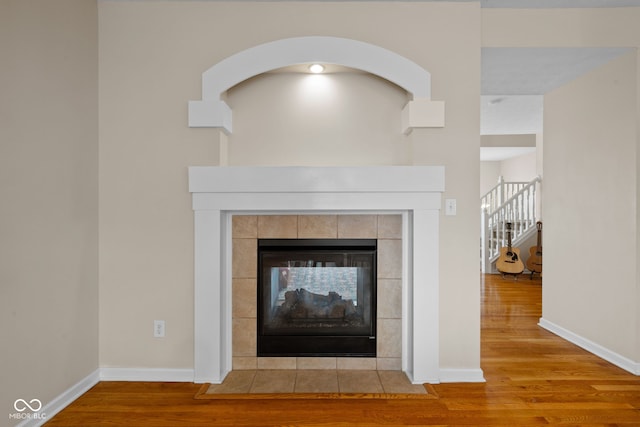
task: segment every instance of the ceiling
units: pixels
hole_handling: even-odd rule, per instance
[[[483,48],[481,58],[481,135],[529,134],[542,132],[543,95],[563,85],[623,54],[630,52],[629,48],[515,48]]]
[[[543,98],[545,94],[561,86],[623,54],[629,52],[631,48],[483,48],[481,62],[481,135],[538,134],[543,132]],[[505,147],[501,150],[491,149],[481,146],[481,161],[498,161],[522,155],[521,149],[509,149]]]

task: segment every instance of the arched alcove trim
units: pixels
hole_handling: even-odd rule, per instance
[[[431,77],[429,72],[412,61],[389,50],[370,44],[350,39],[331,37],[312,36],[284,39],[262,44],[237,53],[223,60],[203,73],[202,78],[202,101],[189,101],[189,127],[214,127],[221,128],[228,133],[232,133],[232,112],[228,105],[220,98],[222,94],[240,82],[263,73],[287,66],[315,62],[340,65],[364,71],[381,77],[397,85],[407,91],[414,98],[403,112],[403,131],[407,132],[410,127],[442,127],[444,120],[444,104],[430,102],[431,92]],[[420,111],[425,111],[424,105],[429,105],[430,115],[435,111],[438,117],[431,117],[428,123],[420,123],[419,112],[408,111],[416,101],[421,105]]]

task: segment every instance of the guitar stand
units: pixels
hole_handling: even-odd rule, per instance
[[[511,275],[512,275],[517,282],[518,278],[518,276],[522,273],[501,273],[503,279],[507,277],[504,276]]]

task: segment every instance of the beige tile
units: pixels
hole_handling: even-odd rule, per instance
[[[275,370],[235,369],[227,375],[222,384],[213,384],[208,388],[207,393],[214,394],[271,393],[391,393],[428,394],[422,384],[411,384],[405,373],[399,370],[298,370]]]
[[[377,319],[377,357],[401,357],[401,347],[402,343],[401,332],[401,319]]]
[[[250,392],[251,393],[293,393],[295,387],[296,375],[296,370],[257,370]]]
[[[385,393],[395,393],[418,394],[427,394],[426,390],[422,384],[412,384],[409,380],[404,372],[398,371],[378,371],[378,375],[382,384]]]
[[[257,278],[257,239],[232,239],[232,274],[233,278]]]
[[[339,389],[341,393],[383,393],[384,391],[377,372],[374,370],[338,370],[338,379]]]
[[[257,342],[256,319],[237,318],[232,320],[233,327],[232,328],[232,343],[233,347],[232,352],[232,356],[256,356],[257,348]]]
[[[214,394],[242,394],[249,393],[256,374],[256,370],[234,370],[227,375],[222,384],[212,384],[208,389],[207,393]]]
[[[297,366],[296,365],[296,357],[258,357],[258,369],[269,370],[277,369],[280,370],[295,370]]]
[[[338,238],[377,238],[377,215],[338,215]]]
[[[378,357],[376,360],[376,369],[379,371],[402,371],[402,361],[401,357],[392,358],[382,357]]]
[[[383,278],[402,279],[402,241],[400,240],[378,239],[378,278]]]
[[[254,239],[258,237],[257,226],[257,216],[241,215],[234,215],[232,218],[232,237],[235,238],[254,238]]]
[[[254,357],[248,356],[237,356],[239,357],[234,356],[232,359],[232,364],[233,370],[257,370],[257,357],[253,356]]]
[[[385,239],[402,239],[402,215],[378,215],[378,238]]]
[[[233,311],[232,318],[257,318],[257,279],[241,279],[237,278],[232,280],[232,293]]]
[[[402,318],[402,283],[401,279],[378,279],[377,284],[377,318]]]
[[[297,357],[297,369],[318,370],[333,370],[337,369],[337,363],[335,357]]]
[[[376,359],[374,358],[343,357],[336,358],[338,370],[376,370]]]
[[[258,238],[297,238],[297,233],[298,229],[297,225],[298,215],[267,215],[263,216],[258,216]]]
[[[295,393],[335,393],[339,392],[337,372],[336,370],[298,370],[296,373]]]
[[[298,238],[337,238],[337,215],[300,215],[298,218]]]

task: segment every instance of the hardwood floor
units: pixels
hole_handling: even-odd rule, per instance
[[[640,378],[626,372],[561,339],[537,326],[541,311],[541,279],[523,276],[517,281],[492,274],[483,278],[481,291],[482,303],[482,367],[487,383],[475,384],[441,384],[432,386],[438,395],[437,399],[415,400],[268,400],[197,400],[193,398],[201,385],[185,383],[141,383],[101,382],[47,423],[47,427],[60,426],[239,426],[424,426],[430,425],[467,426],[526,426],[549,425],[582,426],[640,426]]]

